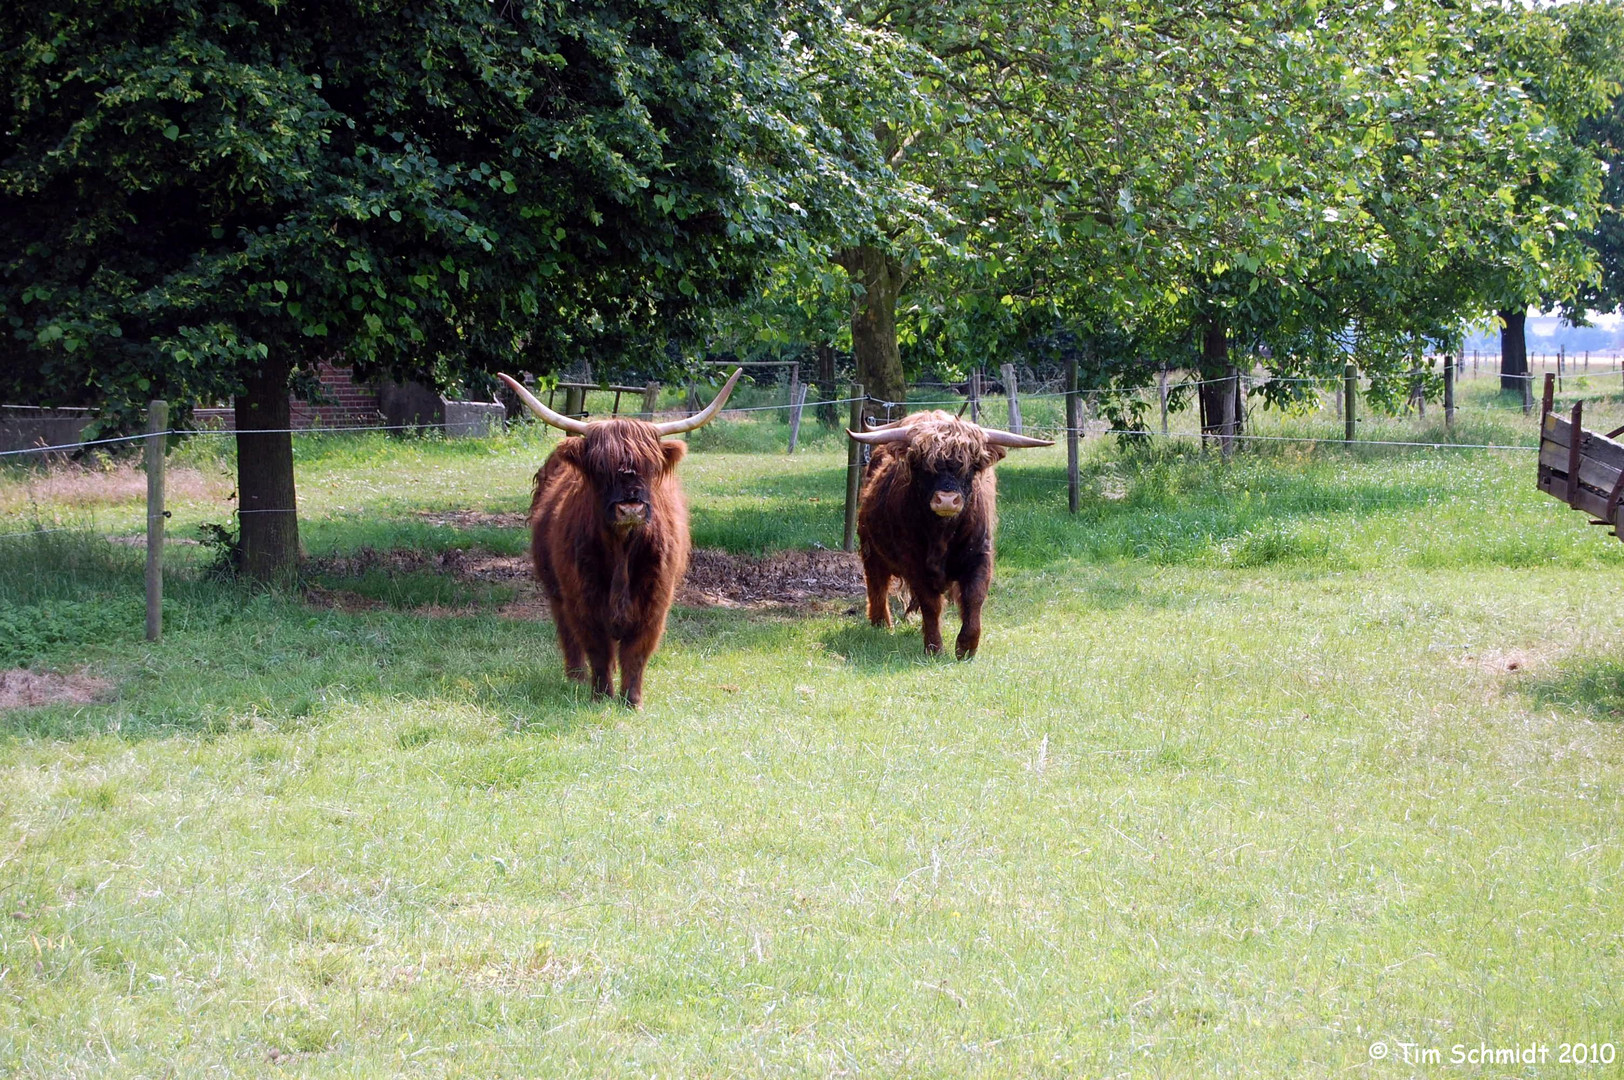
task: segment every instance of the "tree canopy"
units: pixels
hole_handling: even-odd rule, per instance
[[[863,207],[871,135],[842,129],[804,89],[810,55],[839,53],[843,21],[819,3],[689,2],[333,3],[118,0],[108,3],[14,4],[0,13],[3,150],[0,159],[0,392],[43,403],[94,403],[115,423],[151,399],[281,394],[299,368],[338,351],[362,373],[381,371],[443,381],[463,371],[520,366],[542,373],[575,356],[654,350],[717,305],[738,299],[779,244]]]

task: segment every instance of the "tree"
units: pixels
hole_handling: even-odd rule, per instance
[[[1586,241],[1593,251],[1599,268],[1599,277],[1579,291],[1569,313],[1580,320],[1587,312],[1613,312],[1624,304],[1624,94],[1619,94],[1605,111],[1586,120],[1580,127],[1580,138],[1607,167],[1602,194],[1602,209],[1594,229]]]
[[[1498,11],[1485,36],[1490,85],[1514,88],[1524,95],[1523,107],[1496,133],[1512,135],[1518,151],[1504,159],[1506,174],[1495,195],[1515,216],[1510,228],[1486,231],[1473,267],[1502,325],[1502,390],[1522,390],[1529,378],[1524,327],[1528,306],[1570,306],[1597,275],[1595,252],[1587,243],[1598,216],[1603,169],[1581,129],[1587,119],[1601,113],[1617,94],[1624,71],[1624,11],[1608,0],[1583,0],[1577,3],[1523,10],[1514,6]]]
[[[405,4],[121,0],[12,5],[0,13],[0,320],[0,393],[26,392],[44,403],[98,405],[107,425],[129,424],[147,399],[236,398],[240,427],[238,460],[244,566],[260,578],[286,571],[298,554],[287,393],[319,358],[341,352],[359,371],[446,381],[502,366],[545,372],[570,359],[646,350],[694,328],[714,305],[742,294],[772,251],[805,228],[836,222],[885,180],[864,149],[801,89],[808,58],[839,39],[846,24],[822,4],[628,0],[581,5],[463,2]]]
[[[1316,43],[1321,35],[1358,15],[1325,13],[1308,3],[1273,6],[1211,2],[1116,4],[1078,0],[1038,5],[959,0],[948,6],[890,2],[865,15],[870,26],[909,43],[895,54],[913,67],[914,97],[869,109],[887,160],[901,177],[921,187],[946,216],[930,230],[884,221],[838,254],[858,288],[852,345],[864,380],[900,400],[897,339],[902,289],[913,288],[913,336],[949,361],[980,357],[1036,328],[1071,327],[1088,334],[1129,334],[1157,320],[1223,322],[1228,283],[1204,293],[1202,282],[1228,282],[1236,272],[1259,283],[1302,275],[1327,215],[1357,204],[1356,149],[1334,138],[1339,54]]]

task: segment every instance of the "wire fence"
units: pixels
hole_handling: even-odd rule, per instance
[[[312,435],[449,431],[459,425],[427,421],[409,424],[314,425],[279,428],[169,428],[153,432],[1,450],[0,458],[22,458],[35,455],[65,455],[95,448],[134,443],[161,437],[215,438],[245,435]],[[1098,400],[1158,402],[1164,394],[1170,398],[1189,390],[1236,381],[1234,376],[1204,379],[1183,379],[1163,385],[1017,392],[1017,402],[1060,401],[1074,393],[1079,400]],[[846,396],[824,400],[808,400],[799,404],[780,403],[726,408],[724,414],[757,414],[847,405],[860,401],[884,410],[966,406],[971,401],[965,397],[914,399],[898,402],[872,396]],[[1308,386],[1324,393],[1340,393],[1345,385],[1340,377],[1255,377],[1240,375],[1237,381],[1249,393],[1273,384]],[[1455,404],[1454,413],[1530,413],[1529,405],[1514,403]],[[1235,439],[1347,443],[1346,439],[1313,436],[1236,434]],[[1488,449],[1528,449],[1481,444],[1386,440],[1379,445],[1411,445],[1422,449],[1443,446]],[[1079,433],[1142,436],[1153,433],[1136,429],[1088,427]],[[1009,400],[1007,395],[990,388],[978,399],[984,410],[994,408],[999,400]],[[1167,437],[1201,437],[1201,432],[1167,432]],[[1066,435],[1066,427],[1026,425]],[[1404,421],[1407,417],[1395,414],[1379,420]],[[1371,383],[1361,382],[1359,393],[1369,393]],[[1624,367],[1602,373],[1624,376]],[[1507,377],[1532,380],[1539,373]],[[1351,440],[1376,445],[1375,440]]]
[[[1415,423],[1411,415],[1359,417],[1356,437],[1296,432],[1268,433],[1239,429],[1225,432],[1211,426],[1203,430],[1167,429],[1168,400],[1213,385],[1232,384],[1249,394],[1278,383],[1319,395],[1340,395],[1347,390],[1347,379],[1330,376],[1256,376],[1238,373],[1214,378],[1180,378],[1151,385],[1088,388],[1070,392],[1040,384],[1041,389],[1016,393],[1016,403],[1060,401],[1075,393],[1081,412],[1092,414],[1109,402],[1162,408],[1162,430],[1113,424],[1107,419],[1087,419],[1077,426],[1043,421],[1022,423],[1022,431],[1037,437],[1059,439],[1111,436],[1150,443],[1157,440],[1200,441],[1205,444],[1294,444],[1308,446],[1365,447],[1432,452],[1445,451],[1538,452],[1535,443],[1370,437],[1376,428]],[[0,451],[0,459],[18,460],[34,455],[60,455],[175,436],[219,438],[243,435],[312,435],[448,431],[454,426],[443,421],[407,424],[317,425],[281,428],[166,428],[160,431]],[[744,406],[725,410],[729,414],[765,414],[826,406],[872,405],[878,409],[948,407],[963,409],[973,403],[949,384],[933,384],[955,395],[895,403],[868,396],[848,395],[826,400]],[[1530,412],[1526,393],[1522,404],[1486,402],[1455,405],[1454,414],[1500,415]],[[983,412],[991,413],[1008,395],[977,379],[965,388],[976,395]],[[67,526],[0,532],[0,540],[82,530]],[[233,515],[298,513],[297,508],[234,508]],[[1589,372],[1590,377],[1624,376],[1624,365]],[[1372,384],[1369,379],[1358,381],[1356,393],[1368,394]],[[1543,372],[1514,377],[1531,380]],[[1075,485],[1074,477],[1060,482]]]

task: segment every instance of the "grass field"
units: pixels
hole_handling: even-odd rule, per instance
[[[111,700],[0,711],[0,1072],[24,1076],[1208,1076],[1617,1075],[1618,1068],[1558,1064],[1560,1043],[1624,1043],[1624,730],[1624,545],[1534,489],[1532,453],[1259,443],[1227,463],[1178,441],[1125,448],[1109,437],[1085,443],[1083,512],[1067,515],[1063,448],[1015,453],[1000,468],[1000,558],[980,657],[968,665],[922,657],[917,626],[874,631],[837,602],[787,609],[678,608],[650,671],[644,712],[589,701],[562,676],[549,625],[500,616],[512,588],[475,589],[423,570],[335,582],[383,601],[359,612],[312,605],[300,590],[255,591],[206,574],[207,548],[174,545],[162,644],[141,641],[141,548],[106,541],[141,529],[140,475],[121,467],[0,472],[1,531],[64,529],[0,541],[0,665],[104,679]],[[523,535],[480,516],[518,513],[552,437],[524,431],[486,441],[328,437],[297,441],[304,544],[316,556],[396,548],[522,551]],[[746,554],[839,542],[844,457],[836,437],[810,430],[806,454],[771,454],[784,428],[759,418],[706,429],[683,467],[698,545]],[[174,537],[227,517],[231,461],[219,444],[198,439],[173,454]],[[1531,445],[1533,425],[1473,385],[1455,441]],[[1547,1064],[1448,1067],[1452,1051],[1547,1044]],[[1327,435],[1334,417],[1261,417],[1258,433]],[[1431,414],[1368,425],[1406,438],[1445,438]],[[1572,386],[1595,400],[1592,425],[1624,410],[1618,388]],[[1405,1063],[1405,1048],[1439,1050],[1443,1065]]]

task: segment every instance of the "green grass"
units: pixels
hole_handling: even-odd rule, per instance
[[[1081,513],[1067,515],[1063,449],[1018,452],[1000,467],[1000,559],[981,656],[971,665],[922,657],[916,623],[888,635],[831,606],[800,614],[678,608],[650,672],[644,713],[591,702],[562,677],[549,626],[499,618],[503,589],[468,590],[423,571],[319,579],[382,602],[352,614],[207,577],[200,549],[175,546],[162,643],[140,640],[140,551],[67,532],[0,542],[0,666],[91,670],[119,687],[111,704],[0,712],[0,1071],[22,1075],[536,1076],[540,1075],[1411,1076],[1396,1047],[1624,1041],[1620,812],[1624,807],[1624,610],[1617,602],[1624,546],[1533,488],[1532,454],[1268,444],[1226,463],[1181,443],[1133,448],[1103,438],[1086,444]],[[325,437],[298,443],[304,539],[315,555],[398,546],[522,550],[520,530],[440,524],[446,511],[519,512],[550,439],[529,430],[484,442]],[[832,438],[795,457],[746,451],[782,427],[756,420],[720,428],[683,463],[697,543],[746,553],[839,541],[843,455]],[[37,520],[134,531],[140,504],[80,495],[39,507]],[[1533,425],[1518,413],[1484,418],[1475,441],[1530,443]],[[177,502],[176,532],[223,516],[212,487]],[[1334,417],[1263,418],[1258,430],[1323,433]],[[179,458],[203,476],[230,460],[196,441]],[[42,479],[16,471],[0,482],[5,498]]]

